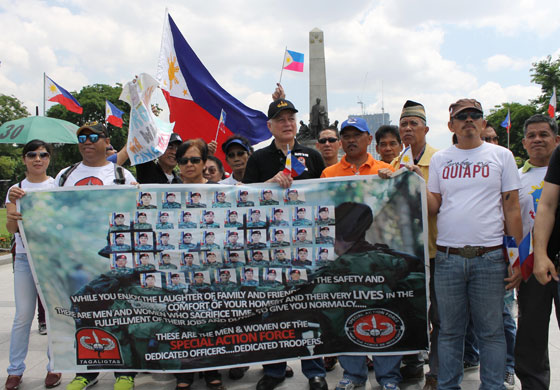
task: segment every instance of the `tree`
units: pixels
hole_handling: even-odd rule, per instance
[[[120,150],[125,144],[127,139],[130,107],[127,103],[118,100],[122,90],[122,85],[118,83],[114,87],[104,84],[96,84],[85,86],[81,89],[79,93],[73,92],[74,97],[78,100],[83,109],[83,113],[79,114],[68,111],[63,105],[56,105],[50,108],[47,112],[47,116],[66,120],[79,126],[91,121],[105,122],[105,100],[108,100],[123,112],[123,129],[107,124],[111,140],[111,144],[115,149]],[[64,168],[82,159],[76,145],[60,145],[57,146],[49,168],[49,173],[54,175]]]
[[[541,85],[541,90],[542,94],[530,102],[536,107],[538,112],[542,113],[546,113],[547,111],[550,98],[553,92],[553,86],[560,88],[560,57],[554,61],[550,55],[543,60],[533,63],[531,70],[531,81]]]
[[[0,180],[8,180],[8,183],[12,183],[22,178],[25,170],[22,166],[21,161],[21,147],[18,147],[11,144],[0,144]],[[25,105],[19,99],[14,96],[8,96],[0,93],[0,125],[9,121],[26,117],[30,115]]]
[[[24,104],[18,99],[14,96],[8,96],[0,93],[0,125],[8,121],[17,119],[29,116],[30,114]]]
[[[524,160],[528,158],[527,154],[522,144],[521,140],[523,137],[523,125],[526,119],[533,115],[537,112],[534,105],[523,105],[519,103],[503,103],[502,105],[496,106],[490,110],[491,114],[487,116],[487,121],[496,131],[499,137],[499,144],[503,146],[507,146],[507,132],[505,128],[501,127],[501,123],[504,121],[507,115],[508,109],[510,110],[511,121],[510,138],[510,149],[515,157],[520,157]]]

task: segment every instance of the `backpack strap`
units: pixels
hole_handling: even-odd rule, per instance
[[[81,162],[77,162],[64,171],[60,177],[58,185],[60,186],[58,187],[63,187],[68,178],[71,174],[72,172],[76,170],[76,169],[80,163]]]
[[[127,182],[126,181],[124,173],[124,169],[122,166],[115,164],[114,165],[114,170],[115,176],[114,183],[118,185],[123,185]]]

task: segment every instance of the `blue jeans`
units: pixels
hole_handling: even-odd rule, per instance
[[[508,307],[508,303],[504,302],[503,319],[504,329],[506,344],[506,371],[510,373],[514,373],[515,360],[514,355],[516,332],[516,325]],[[473,364],[479,364],[479,357],[478,342],[474,332],[474,326],[471,318],[467,327],[465,339],[464,361]]]
[[[515,357],[514,359],[515,342],[517,330],[515,321],[512,316],[507,304],[504,305],[503,318],[504,328],[506,343],[506,372],[514,373],[515,369]]]
[[[314,359],[301,359],[301,366],[303,374],[309,379],[316,377],[326,377],[326,372],[322,358],[316,358]],[[285,361],[280,363],[276,363],[263,365],[264,373],[265,375],[277,378],[285,377],[286,368],[287,364]]]
[[[464,355],[464,361],[470,363],[477,366],[480,362],[479,356],[478,341],[474,332],[474,327],[472,319],[472,316],[469,315],[469,321],[467,327],[465,336]]]
[[[438,390],[459,390],[463,375],[463,356],[464,340],[470,311],[473,321],[475,335],[479,341],[480,353],[480,390],[502,390],[505,373],[506,347],[502,315],[504,307],[505,279],[507,275],[507,267],[501,248],[470,259],[438,251],[436,256],[435,287],[441,324],[438,347],[439,355],[444,358],[439,360]]]
[[[400,373],[401,355],[393,356],[379,356],[373,355],[372,359],[377,382],[382,386],[388,383],[398,384],[402,381],[402,377]],[[343,378],[348,379],[357,384],[362,384],[366,382],[368,378],[368,374],[365,356],[353,355],[341,355],[338,358],[340,364],[343,369]]]
[[[7,371],[9,375],[22,375],[25,369],[25,365],[24,361],[28,351],[30,331],[34,316],[37,303],[37,293],[30,267],[26,254],[17,254],[15,258],[14,267],[14,290],[16,310],[10,339],[9,364]],[[49,371],[50,360],[50,355],[47,367]]]

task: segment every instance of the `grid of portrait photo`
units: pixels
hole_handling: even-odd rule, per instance
[[[139,191],[134,213],[115,211],[109,217],[108,247],[110,251],[112,273],[140,273],[142,286],[146,288],[159,288],[175,291],[225,289],[246,286],[276,287],[283,288],[305,283],[310,272],[335,260],[336,256],[334,249],[335,235],[334,204],[306,205],[305,193],[294,189],[265,189],[228,186],[216,190],[174,191]]]

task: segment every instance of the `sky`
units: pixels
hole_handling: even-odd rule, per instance
[[[256,0],[169,1],[73,0],[45,1],[17,0],[0,0],[0,93],[16,96],[26,104],[30,112],[43,105],[43,72],[68,91],[79,91],[84,85],[125,83],[141,72],[156,74],[166,7],[187,41],[215,79],[231,94],[250,107],[266,112],[275,84],[279,78],[285,48],[305,54],[304,73],[284,71],[282,80],[287,96],[299,110],[299,119],[309,120],[308,36],[313,27],[324,31],[329,119],[342,121],[350,115],[363,112],[357,101],[363,101],[365,113],[389,113],[393,124],[397,124],[403,104],[408,99],[423,103],[426,109],[429,130],[427,142],[440,149],[450,145],[451,135],[447,127],[449,104],[466,96],[479,100],[487,114],[496,105],[506,102],[526,103],[540,94],[540,86],[530,82],[531,64],[551,54],[554,60],[560,56],[560,1],[506,0],[460,2],[387,0],[374,1],[354,0],[347,2],[323,0],[269,2]],[[154,98],[161,105],[166,105],[160,94]]]

